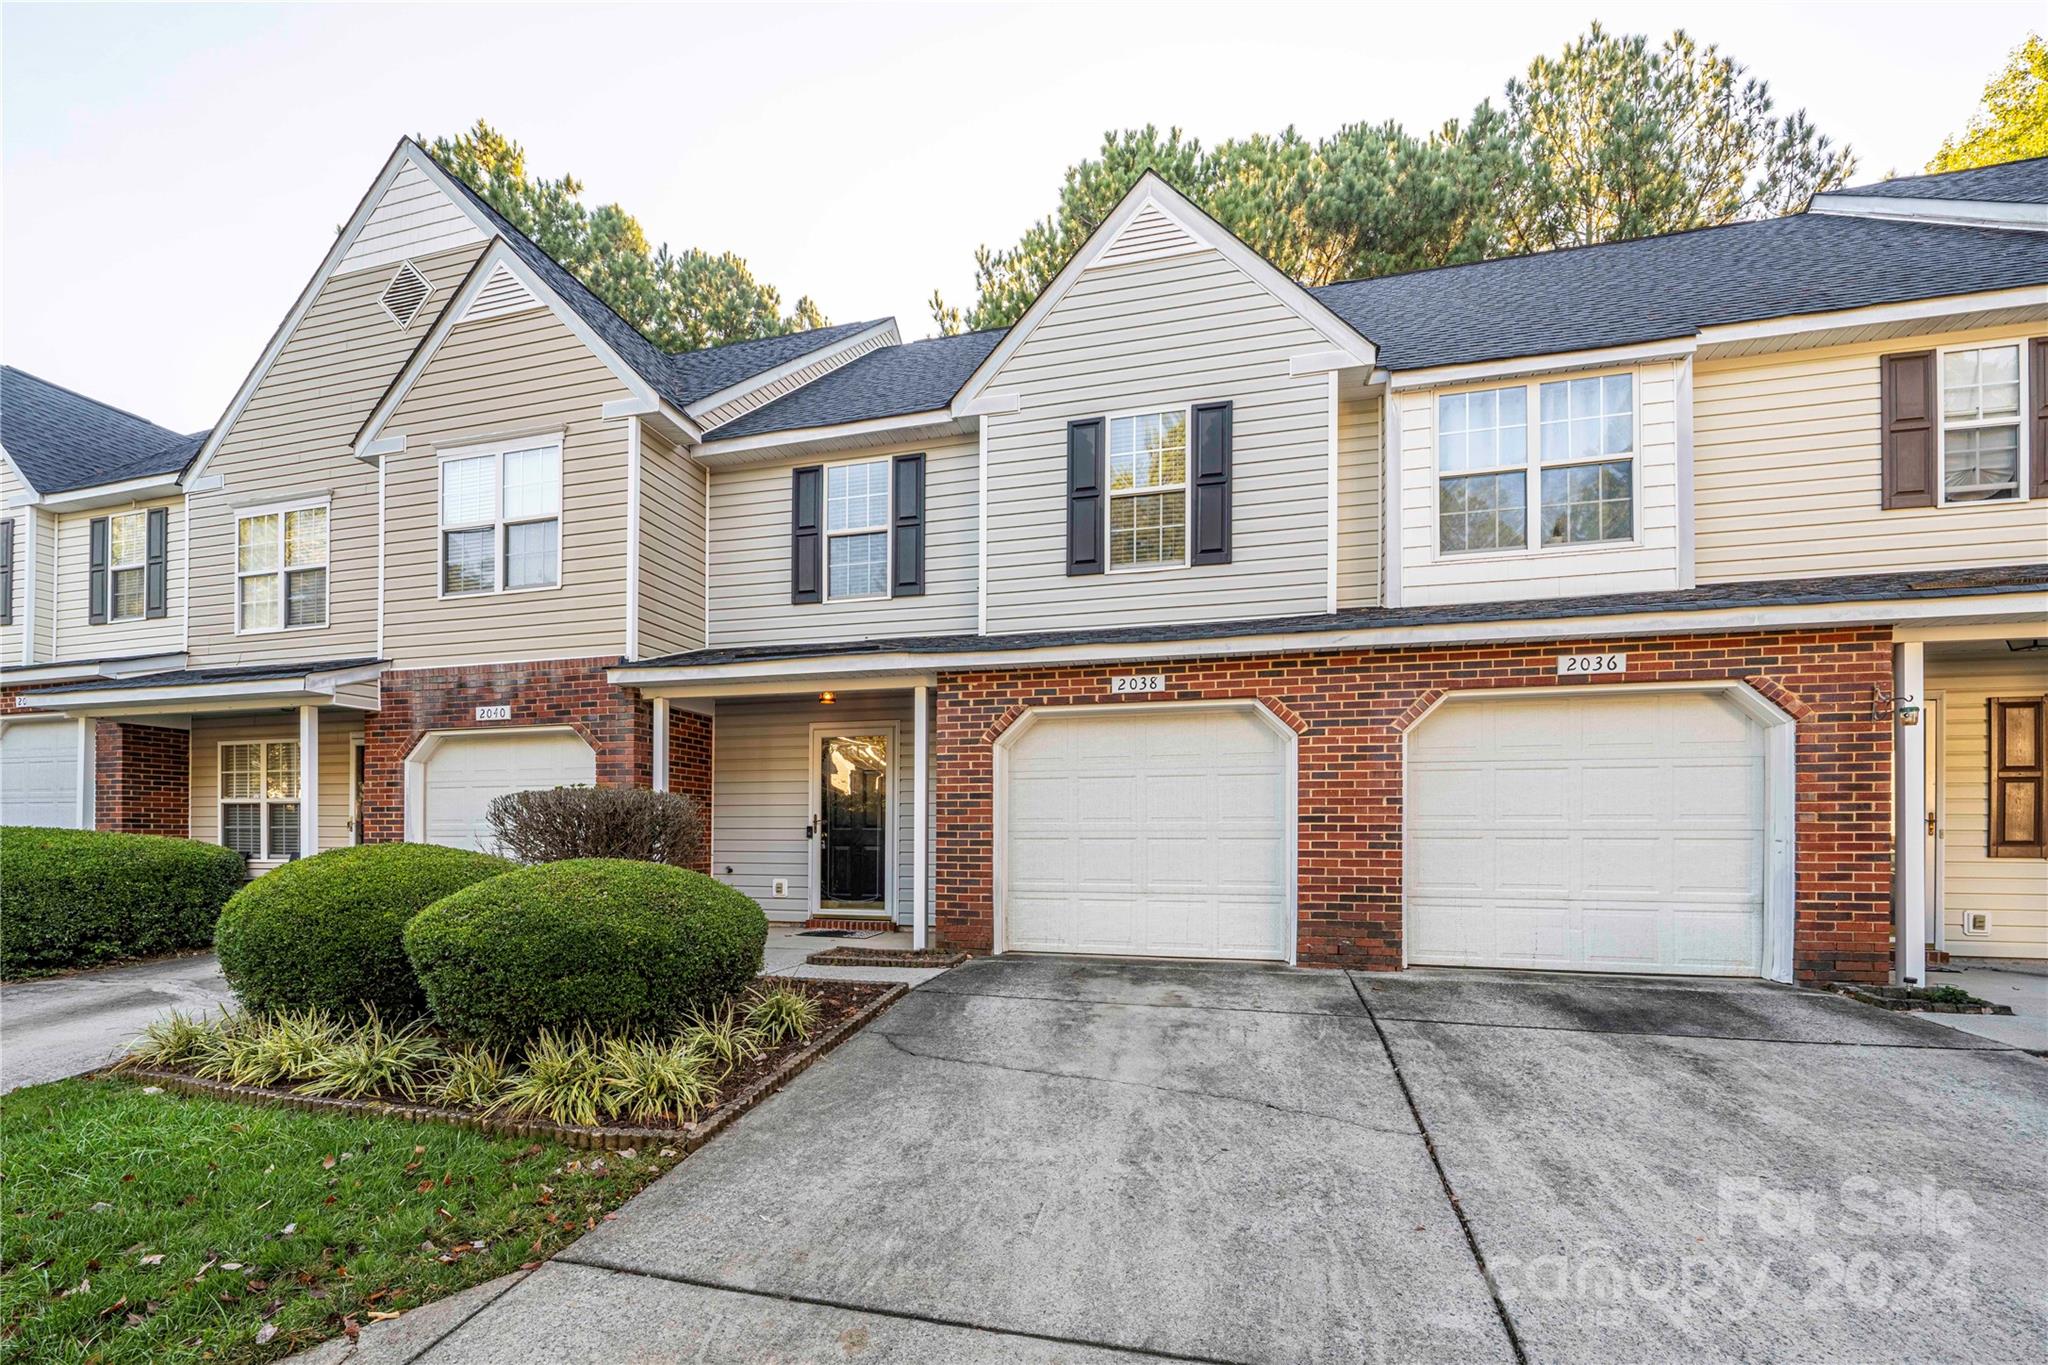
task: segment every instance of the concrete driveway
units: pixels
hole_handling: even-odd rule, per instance
[[[231,1003],[232,996],[211,952],[133,965],[88,970],[61,977],[0,986],[0,1091],[61,1079],[108,1064],[119,1057],[148,1024],[173,1008],[197,1015]]]
[[[2046,1338],[2048,1067],[1994,1043],[1813,993],[1761,985],[1419,972],[1393,977],[1246,967],[1008,958],[973,962],[928,984],[554,1261],[413,1338],[402,1357],[441,1363],[551,1358],[568,1361],[1412,1361],[2020,1359]]]

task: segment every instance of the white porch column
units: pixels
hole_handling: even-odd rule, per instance
[[[91,718],[77,718],[77,778],[78,828],[93,831],[96,827],[96,745],[97,721]]]
[[[651,789],[657,792],[666,792],[670,789],[669,760],[670,700],[664,696],[652,699],[652,741],[651,758],[652,772]]]
[[[1926,901],[1925,830],[1926,817],[1924,645],[1917,640],[1896,645],[1894,716],[1908,706],[1918,708],[1919,723],[1908,727],[1895,719],[1895,792],[1899,819],[1895,839],[1895,856],[1897,920],[1896,971],[1902,983],[1926,984],[1927,905]]]
[[[319,710],[316,703],[299,706],[299,852],[301,857],[311,857],[319,852]]]
[[[914,810],[913,947],[920,950],[927,945],[928,897],[928,792],[931,763],[929,755],[928,686],[920,684],[913,688],[914,708]]]

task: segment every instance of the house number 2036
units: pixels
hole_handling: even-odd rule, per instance
[[[1113,695],[1163,693],[1166,689],[1165,675],[1118,675],[1111,678],[1111,690]]]
[[[1558,655],[1556,669],[1558,676],[1576,676],[1617,675],[1625,672],[1627,655],[1623,653]]]

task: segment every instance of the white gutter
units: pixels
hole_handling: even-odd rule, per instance
[[[59,493],[41,495],[32,501],[47,509],[56,512],[73,511],[153,498],[181,497],[183,493],[178,474],[174,471],[167,474],[154,475],[74,489]]]
[[[2048,205],[1988,200],[1934,199],[1884,195],[1821,193],[1810,199],[1807,213],[2019,231],[2048,231]]]

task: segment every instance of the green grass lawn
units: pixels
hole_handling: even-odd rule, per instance
[[[371,1321],[371,1314],[403,1311],[551,1255],[675,1162],[645,1149],[634,1158],[489,1137],[441,1125],[333,1116],[146,1092],[138,1082],[71,1080],[19,1090],[0,1099],[0,1356],[27,1361],[258,1361],[272,1359]]]

